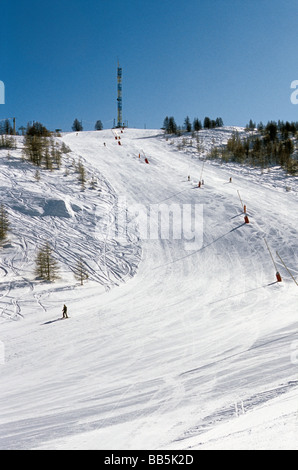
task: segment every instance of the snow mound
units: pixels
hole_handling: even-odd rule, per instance
[[[69,218],[72,216],[71,215],[66,205],[65,201],[64,201],[60,199],[50,199],[45,201],[44,208],[43,216],[52,216],[62,218]]]

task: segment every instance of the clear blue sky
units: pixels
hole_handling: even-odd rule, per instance
[[[0,79],[5,85],[5,104],[0,106],[0,118],[17,117],[17,127],[33,120],[41,122],[50,129],[60,128],[69,131],[75,118],[81,119],[85,130],[93,130],[96,120],[100,119],[105,128],[111,127],[117,116],[117,59],[123,69],[123,119],[132,127],[160,128],[166,115],[174,117],[177,124],[182,125],[186,116],[200,119],[222,117],[225,125],[245,125],[251,117],[254,121],[283,120],[298,121],[298,106],[291,103],[291,82],[298,79],[297,55],[298,51],[298,0],[91,0],[15,0],[1,5],[0,16],[0,33],[1,55]]]

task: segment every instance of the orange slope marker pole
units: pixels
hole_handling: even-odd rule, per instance
[[[266,238],[264,238],[264,240],[265,242],[270,255],[275,268],[276,274],[277,283],[278,282],[282,282],[282,279],[280,273],[279,273],[275,262],[271,252],[268,244]]]
[[[144,160],[146,164],[149,164],[149,161],[144,151],[142,149],[142,155],[143,153]]]
[[[244,205],[242,200],[240,194],[239,190],[237,190],[238,194],[243,210],[243,211],[245,215],[244,220],[247,225],[249,223],[249,219],[247,213],[247,209],[246,205]]]
[[[296,285],[298,286],[298,284],[296,280],[286,265],[282,259],[277,251],[276,252],[276,253],[283,265],[292,278]]]

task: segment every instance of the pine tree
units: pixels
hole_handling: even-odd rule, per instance
[[[211,122],[210,118],[206,116],[204,119],[204,128],[206,129],[210,129],[211,127]]]
[[[177,132],[177,126],[174,117],[168,117],[168,116],[164,119],[163,128],[165,129],[165,133],[174,134]]]
[[[95,130],[101,130],[103,129],[103,125],[101,121],[102,120],[97,120],[95,124]]]
[[[277,136],[277,130],[278,130],[276,122],[272,121],[269,121],[265,129],[266,135],[265,137],[272,142],[273,142],[276,140]]]
[[[191,132],[191,127],[192,129],[191,123],[188,115],[185,119],[184,124],[185,128],[187,132]]]
[[[177,125],[175,121],[174,117],[171,116],[169,119],[168,128],[168,133],[172,134],[176,134],[177,132]]]
[[[223,125],[223,121],[221,117],[217,117],[215,121],[215,127],[223,127],[224,123]]]
[[[83,282],[88,279],[89,276],[88,275],[85,264],[84,263],[82,260],[82,258],[80,258],[77,263],[74,269],[74,276],[76,280],[80,281],[81,285],[83,285]]]
[[[194,131],[200,131],[202,129],[202,125],[201,121],[197,118],[195,118],[193,123],[193,127]]]
[[[29,136],[48,137],[51,135],[50,131],[42,124],[39,122],[34,122],[31,126],[29,123],[27,124],[26,135]]]
[[[1,204],[0,209],[0,243],[1,243],[6,240],[8,231],[10,226],[6,209],[4,208],[3,204]]]
[[[72,130],[76,132],[83,131],[83,127],[81,122],[77,119],[75,119],[72,126]]]
[[[248,128],[246,129],[253,131],[256,127],[256,123],[251,120],[253,119],[250,119],[250,120],[246,127]]]
[[[57,261],[53,257],[52,250],[48,242],[37,252],[35,272],[36,276],[44,280],[51,282],[59,278],[58,274],[59,270]]]
[[[13,129],[10,123],[9,119],[6,119],[4,123],[3,130],[4,130],[4,134],[8,135],[12,135],[13,133]]]
[[[166,118],[164,120],[163,125],[163,129],[166,131],[164,132],[168,132],[169,126],[169,119],[167,115]]]

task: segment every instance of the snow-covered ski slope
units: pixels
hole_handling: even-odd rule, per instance
[[[64,157],[63,169],[53,172],[42,170],[40,182],[34,179],[35,168],[20,160],[21,150],[0,152],[0,200],[7,207],[12,225],[9,241],[1,251],[0,268],[0,334],[2,357],[0,394],[0,449],[298,449],[298,368],[297,303],[298,288],[277,257],[278,252],[294,276],[298,278],[297,221],[297,178],[287,177],[277,168],[265,172],[201,161],[193,148],[177,150],[177,138],[166,140],[161,131],[125,129],[123,133],[111,130],[65,134],[61,139],[73,150]],[[36,248],[45,238],[50,240],[61,269],[61,279],[51,284],[38,282],[33,274]],[[81,286],[73,279],[72,268],[79,255],[86,262],[90,279]],[[227,138],[233,128],[205,132],[204,141],[206,148]],[[82,159],[88,180],[83,192],[72,169],[72,159]],[[264,241],[265,236],[283,281],[276,283],[275,268]],[[68,305],[69,320],[60,321],[63,303]],[[239,194],[247,209],[250,224],[245,224]],[[205,183],[199,188],[197,183],[202,177]],[[91,177],[97,184],[90,186]]]

